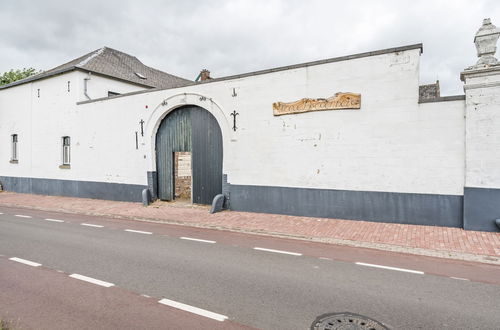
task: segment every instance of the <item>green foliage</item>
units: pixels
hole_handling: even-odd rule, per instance
[[[10,330],[11,328],[8,322],[4,320],[1,320],[0,318],[0,330]]]
[[[12,83],[12,82],[32,76],[41,72],[33,68],[22,68],[24,69],[11,70],[4,73],[0,76],[0,86]]]

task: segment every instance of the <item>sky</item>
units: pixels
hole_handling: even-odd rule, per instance
[[[493,24],[500,26],[500,0],[399,1],[379,0],[375,1],[279,0],[214,0],[210,1],[172,0],[0,0],[0,73],[13,69],[28,67],[44,70],[57,66],[94,50],[107,46],[137,57],[146,65],[189,79],[194,80],[201,69],[209,69],[213,78],[287,65],[418,43],[423,43],[424,49],[421,59],[420,84],[432,83],[439,79],[442,95],[463,94],[462,83],[459,78],[460,72],[477,61],[473,39],[484,18],[491,18]]]

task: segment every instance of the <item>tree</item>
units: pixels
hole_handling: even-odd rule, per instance
[[[15,70],[11,69],[11,70],[3,73],[0,77],[0,86],[12,83],[12,82],[32,76],[41,72],[33,68],[23,68],[22,70],[20,69]]]

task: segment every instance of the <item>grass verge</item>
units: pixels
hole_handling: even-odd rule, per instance
[[[2,319],[0,319],[0,330],[14,330],[10,327],[10,323]]]

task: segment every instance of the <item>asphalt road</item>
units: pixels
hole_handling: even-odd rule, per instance
[[[209,318],[182,311],[159,304],[157,299],[142,296],[117,287],[107,288],[70,278],[67,274],[57,272],[43,267],[35,268],[11,261],[6,258],[0,258],[0,319],[10,322],[9,329],[15,330],[38,329],[167,329],[245,329],[245,327],[229,321],[220,322]]]
[[[146,295],[159,306],[173,314],[172,308],[156,303],[163,298],[229,317],[220,324],[236,328],[240,325],[265,329],[308,329],[317,316],[330,312],[351,312],[367,316],[382,322],[392,329],[500,329],[500,266],[469,263],[298,241],[160,224],[17,209],[0,208],[0,272],[0,289],[15,287],[16,281],[22,282],[23,272],[40,272],[51,273],[50,280],[56,287],[64,287],[63,281],[81,282],[66,275],[79,274],[114,284],[112,288],[99,287],[99,290],[120,290],[137,296]],[[41,268],[34,268],[8,259],[14,257],[20,258],[42,264]],[[118,311],[107,303],[99,311],[112,315]],[[72,289],[59,289],[55,294],[70,297]],[[370,265],[396,267],[401,269],[376,268]],[[153,317],[164,317],[155,308]],[[93,295],[83,301],[91,305]],[[137,310],[148,310],[138,302]],[[90,316],[89,311],[82,314],[82,319]],[[288,253],[275,252],[262,249],[280,250]],[[82,281],[88,288],[96,286]],[[3,299],[0,308],[7,308]],[[198,320],[199,315],[192,315],[193,320]],[[190,314],[182,313],[179,319]],[[45,219],[60,220],[65,222],[50,221]],[[23,291],[21,284],[18,291]]]

